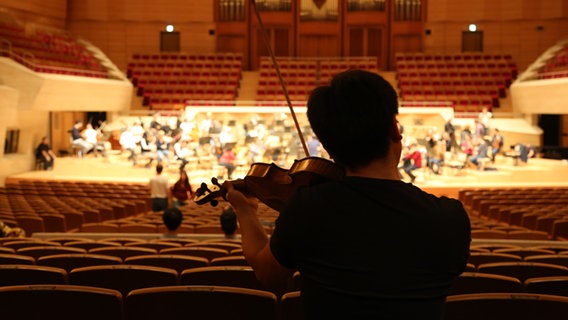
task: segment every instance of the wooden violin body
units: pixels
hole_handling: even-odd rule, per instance
[[[274,164],[258,163],[253,163],[246,176],[242,179],[232,181],[234,188],[244,193],[257,198],[268,206],[278,211],[282,209],[297,188],[340,179],[344,176],[344,169],[331,161],[326,159],[315,157],[309,157],[299,160],[295,160],[289,171]],[[194,200],[197,204],[211,203],[216,204],[213,200],[219,197],[225,198],[226,190],[213,179],[213,186],[210,188],[203,184],[196,192]]]

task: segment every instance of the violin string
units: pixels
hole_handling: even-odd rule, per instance
[[[277,62],[269,41],[266,29],[265,28],[258,9],[255,0],[251,0],[251,3],[259,24],[263,38],[264,43],[270,56],[278,78],[283,90],[286,101],[289,108],[304,151],[305,155],[309,157],[309,152],[298,121],[290,99],[288,92],[281,74],[279,66]]]

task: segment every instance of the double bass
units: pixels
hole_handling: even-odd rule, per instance
[[[273,64],[302,145],[306,158],[295,160],[290,169],[284,169],[273,163],[253,163],[244,178],[231,181],[235,189],[257,198],[271,208],[280,211],[288,201],[296,189],[303,186],[314,185],[328,181],[339,180],[345,175],[344,169],[333,162],[324,158],[314,157],[309,157],[309,152],[287,90],[261,18],[255,0],[251,0],[252,7],[260,26],[264,42]],[[204,182],[195,192],[194,202],[198,204],[210,203],[215,207],[218,203],[217,197],[221,197],[226,200],[226,191],[216,178],[211,178],[212,185],[208,186]]]

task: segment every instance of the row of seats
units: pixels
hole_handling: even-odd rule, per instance
[[[137,95],[143,97],[142,104],[156,110],[182,109],[187,100],[201,100],[234,101],[237,95],[242,69],[242,56],[237,54],[227,54],[223,53],[202,55],[195,55],[163,53],[148,55],[134,55],[132,61],[128,65],[127,74],[136,88]],[[192,87],[203,84],[204,89],[186,90],[187,87]],[[185,91],[174,96],[176,88],[171,86],[180,86],[179,89]],[[167,86],[170,91],[156,92]]]
[[[239,53],[226,53],[204,54],[175,53],[157,53],[147,54],[135,53],[132,57],[133,61],[140,62],[145,61],[149,63],[151,62],[164,61],[231,61],[243,61],[243,55]]]
[[[565,46],[564,48],[555,54],[552,58],[547,61],[545,66],[542,72],[567,71],[566,70],[568,67],[568,46]]]
[[[179,62],[142,62],[138,61],[130,62],[127,66],[128,70],[132,71],[135,69],[141,72],[145,72],[148,71],[153,73],[163,71],[164,75],[166,75],[172,71],[190,71],[196,69],[228,69],[239,68],[241,64],[240,60],[216,60],[212,61],[206,60],[204,61],[198,60]]]
[[[546,234],[548,239],[564,240],[568,238],[568,213],[566,209],[568,189],[563,188],[538,189],[503,190],[495,189],[476,189],[460,191],[460,199],[472,216],[488,221],[492,221],[515,227],[520,227]],[[493,238],[498,238],[500,233],[497,229],[491,232]]]
[[[321,84],[328,83],[335,74],[350,69],[360,69],[377,72],[378,68],[376,58],[364,57],[359,58],[337,59],[324,58],[312,59],[295,59],[282,57],[278,57],[277,61],[281,76],[286,84],[291,100],[306,100],[309,93],[316,85]],[[259,72],[259,85],[257,91],[257,100],[276,101],[285,99],[283,90],[280,84],[276,69],[271,60],[266,57],[262,57]]]
[[[478,53],[467,53],[445,54],[436,54],[414,53],[398,53],[395,55],[395,59],[397,62],[405,60],[406,61],[414,61],[418,62],[425,61],[444,61],[448,62],[453,61],[479,61],[483,60],[488,61],[492,60],[497,61],[508,61],[512,60],[512,55],[508,54],[500,54]]]
[[[302,300],[299,292],[288,292],[279,299],[274,294],[265,291],[217,286],[181,286],[159,287],[133,290],[129,295],[124,297],[116,290],[84,286],[62,285],[38,285],[36,286],[13,286],[0,288],[0,305],[6,318],[36,318],[39,314],[48,319],[107,319],[111,320],[172,318],[223,319],[227,318],[234,319],[266,320],[277,319],[283,320],[304,319]],[[560,296],[525,293],[482,293],[450,296],[445,304],[444,320],[510,319],[525,320],[539,319],[546,315],[556,318],[563,314],[568,306],[568,298]],[[27,308],[13,308],[24,304]]]
[[[36,286],[13,286],[0,288],[0,307],[4,310],[3,315],[10,318],[22,318],[26,319],[39,318],[56,319],[103,319],[116,320],[173,318],[217,319],[283,320],[292,319],[302,319],[298,292],[288,294],[279,299],[275,294],[266,291],[232,287],[214,286],[180,286],[160,287],[134,290],[127,296],[115,290],[73,285],[38,285]],[[14,306],[27,306],[22,308]]]
[[[475,113],[479,112],[484,108],[496,108],[500,106],[499,98],[506,98],[506,90],[517,76],[517,68],[510,58],[505,59],[503,55],[479,54],[474,55],[465,53],[449,55],[408,54],[400,54],[396,56],[396,68],[401,97],[405,100],[418,101],[451,101],[457,113],[470,112]],[[479,90],[479,86],[484,86],[484,90]],[[464,89],[457,89],[464,86]]]
[[[491,251],[478,251],[474,248],[471,248],[471,254],[467,262],[475,265],[475,271],[480,271],[479,266],[491,263],[512,263],[517,266],[524,267],[534,265],[541,266],[535,263],[551,264],[562,267],[568,267],[568,248],[563,248],[567,250],[557,252],[553,250],[535,246],[531,248],[505,249],[498,249]]]
[[[128,272],[131,266],[165,267],[174,271],[170,273],[183,278],[184,274],[207,273],[208,277],[216,278],[208,283],[197,284],[209,284],[239,286],[251,288],[263,289],[256,280],[254,274],[242,256],[216,256],[208,258],[197,256],[163,254],[147,254],[141,253],[128,255],[106,254],[112,250],[99,250],[104,248],[96,248],[87,253],[46,254],[34,256],[30,256],[28,251],[33,251],[34,247],[18,249],[23,254],[0,254],[0,265],[5,266],[0,273],[1,283],[5,285],[46,283],[39,274],[21,278],[12,272],[18,272],[22,269],[29,270],[37,269],[42,266],[61,269],[70,274],[81,268],[87,267],[108,272]],[[565,266],[568,259],[568,255],[534,255],[525,257],[524,262],[519,256],[503,253],[493,252],[489,253],[473,251],[472,256],[469,260],[466,272],[496,275],[512,278],[519,284],[523,283],[530,279],[546,277],[564,277],[564,284],[568,279],[568,267]],[[290,288],[297,289],[301,288],[301,276],[296,274],[297,279],[290,278]],[[517,250],[524,253],[535,253],[538,249]],[[476,292],[466,292],[462,289],[452,292],[455,294]],[[239,284],[220,279],[230,279],[243,282]],[[124,271],[107,271],[119,269]],[[252,280],[245,283],[245,279]],[[565,288],[565,295],[568,293]]]
[[[561,78],[568,77],[568,46],[564,46],[563,49],[556,52],[554,56],[547,61],[544,67],[539,70],[538,79],[548,79]]]
[[[40,72],[74,75],[93,77],[106,77],[106,72],[100,63],[82,44],[78,43],[77,39],[62,31],[58,33],[40,30],[31,34],[23,29],[25,28],[15,25],[0,23],[0,38],[2,42],[2,51],[4,56],[8,56],[34,70]]]
[[[149,211],[150,207],[149,191],[147,185],[138,184],[92,183],[46,181],[30,181],[22,180],[14,183],[10,181],[5,188],[0,188],[0,219],[9,226],[23,228],[28,235],[38,232],[137,232],[164,233],[161,214]],[[181,207],[184,218],[180,232],[185,233],[223,233],[219,227],[219,220],[220,209],[208,206],[199,206],[192,202],[187,206]],[[270,232],[277,213],[265,205],[259,205],[259,216],[267,226],[267,231]]]

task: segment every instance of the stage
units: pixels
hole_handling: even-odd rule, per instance
[[[482,171],[469,168],[461,170],[444,167],[442,175],[434,175],[425,168],[415,170],[417,177],[415,184],[424,190],[437,195],[444,195],[457,198],[459,190],[465,188],[489,188],[568,187],[568,161],[537,158],[529,159],[529,163],[522,165],[514,165],[513,159],[502,156],[498,156],[492,170]],[[140,164],[136,166],[126,159],[126,155],[112,154],[107,158],[89,156],[82,158],[65,157],[56,159],[54,169],[50,171],[33,171],[12,175],[6,178],[5,185],[22,180],[90,181],[107,182],[120,182],[146,184],[155,173],[154,166],[147,168]],[[203,182],[209,183],[212,176],[219,176],[219,166],[207,168],[192,169],[188,164],[187,172],[193,186],[197,187]],[[172,183],[176,181],[178,177],[179,163],[171,163],[164,171]],[[246,175],[247,168],[243,167],[234,172],[234,178],[241,178]]]

